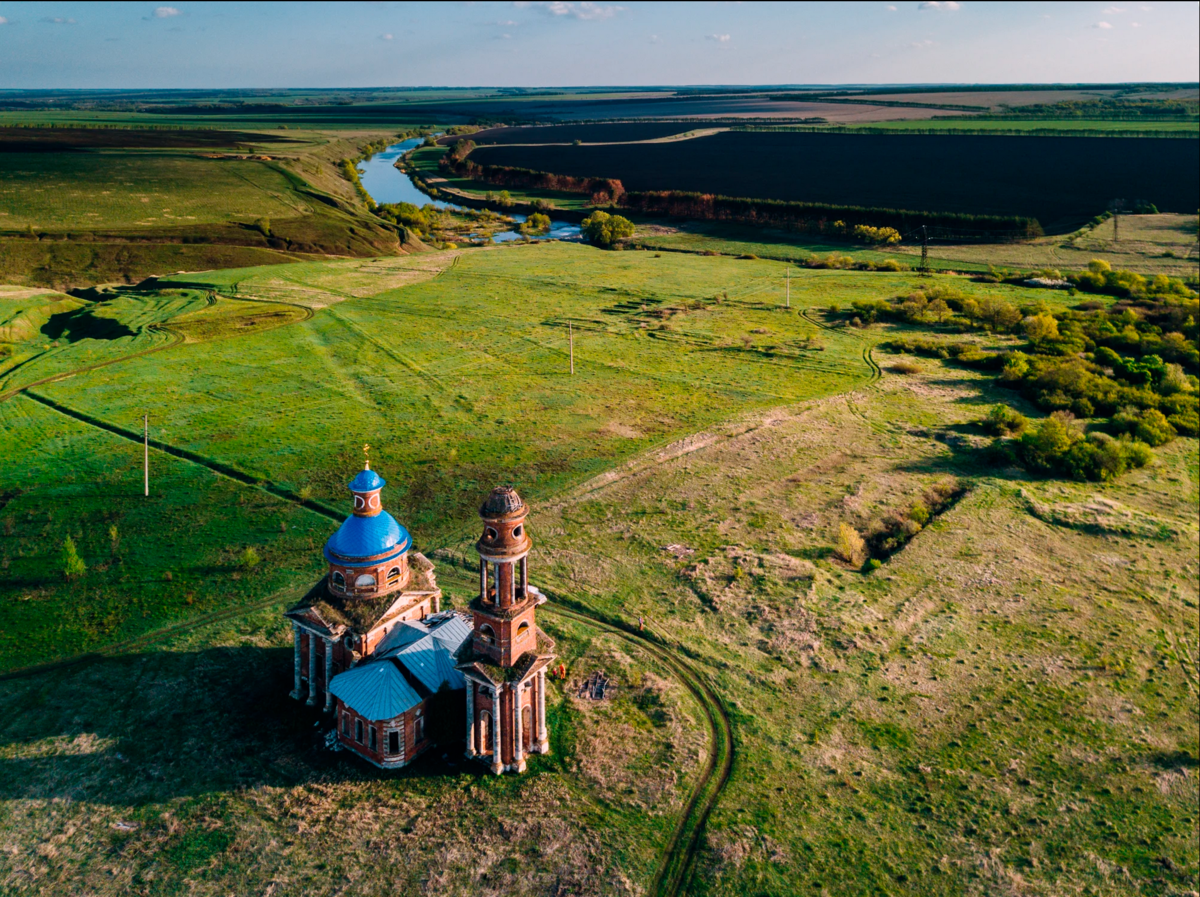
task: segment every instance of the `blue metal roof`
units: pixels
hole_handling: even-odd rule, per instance
[[[365,492],[383,488],[387,482],[374,471],[369,469],[364,469],[358,473],[348,485],[350,490],[354,492]]]
[[[411,547],[411,535],[388,512],[382,511],[374,516],[352,516],[347,518],[327,542],[324,548],[324,556],[329,562],[343,563],[349,566],[364,566],[383,562],[399,556]],[[377,558],[368,564],[361,561],[366,558]]]
[[[345,704],[368,720],[376,721],[394,718],[420,703],[424,699],[408,683],[400,670],[389,661],[360,665],[337,675],[330,682],[330,691]]]
[[[377,649],[377,656],[395,658],[424,686],[432,693],[447,685],[452,689],[464,688],[464,676],[456,669],[455,656],[460,646],[473,634],[469,623],[458,615],[448,613],[427,618],[423,621],[404,622],[390,632]]]
[[[330,692],[366,719],[376,721],[394,718],[420,703],[424,698],[408,681],[396,664],[401,665],[431,695],[445,685],[452,689],[465,688],[465,678],[455,667],[455,653],[472,633],[471,625],[459,614],[448,612],[429,617],[421,621],[406,621],[399,624],[384,638],[372,659],[334,677],[330,683]]]

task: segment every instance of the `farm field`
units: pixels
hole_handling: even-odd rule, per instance
[[[1055,269],[1062,271],[1082,270],[1094,259],[1106,260],[1112,267],[1150,275],[1161,274],[1189,279],[1197,277],[1196,216],[1164,215],[1122,216],[1119,242],[1113,243],[1113,223],[1109,219],[1072,237],[1045,237],[1019,243],[949,244],[931,241],[928,260],[932,269],[984,273],[990,267],[1028,271]],[[638,224],[632,243],[648,249],[689,252],[714,252],[734,256],[746,255],[802,263],[832,255],[876,263],[891,259],[912,267],[919,263],[920,246],[910,241],[878,249],[844,241],[823,240],[814,236],[781,230],[707,222],[649,221]]]
[[[448,893],[644,894],[706,747],[701,709],[652,654],[553,609],[572,606],[646,628],[693,659],[728,707],[737,755],[698,852],[688,894],[1158,894],[1187,889],[1197,873],[1197,563],[1200,454],[1190,438],[1155,451],[1155,464],[1108,485],[1039,480],[989,464],[970,451],[972,424],[1000,399],[1034,411],[975,372],[924,359],[906,375],[876,346],[897,328],[828,329],[827,305],[908,293],[924,281],[1022,302],[1069,303],[1066,294],[898,272],[794,271],[790,309],[782,309],[782,263],[545,244],[375,260],[334,260],[180,276],[153,289],[115,291],[108,316],[136,334],[157,321],[191,340],[0,400],[0,481],[17,485],[0,510],[0,546],[7,669],[94,649],[91,661],[0,680],[7,716],[0,730],[0,883],[14,893],[55,894],[81,885],[99,894],[438,890]],[[477,497],[496,481],[514,481],[533,509],[531,579],[553,596],[542,617],[570,670],[549,697],[554,751],[523,777],[490,778],[435,754],[401,774],[381,776],[320,748],[310,712],[287,699],[292,640],[278,613],[319,574],[319,546],[348,506],[343,485],[365,442],[389,485],[383,499],[434,561],[451,606],[468,600]],[[831,555],[838,523],[881,516],[951,476],[969,492],[873,574],[852,573]],[[142,498],[137,424],[147,410],[160,443],[185,454],[152,451],[153,496]],[[571,689],[594,668],[613,672],[622,686],[613,702],[581,702]],[[46,575],[70,533],[90,570],[76,582]],[[63,297],[8,289],[1,300],[27,320]],[[242,333],[236,321],[283,309],[312,310],[272,329]],[[60,347],[56,374],[97,338]],[[574,329],[576,376],[569,375],[565,323]]]
[[[1085,132],[1089,135],[1136,136],[1161,133],[1165,136],[1196,136],[1200,129],[1200,121],[1172,120],[1060,119],[1017,118],[989,119],[969,117],[959,118],[949,115],[922,121],[907,120],[874,122],[839,126],[845,130],[915,132],[964,132],[968,133],[993,132],[1004,134],[1015,132],[1063,132],[1065,137],[1075,132]],[[797,124],[777,127],[802,131],[821,131],[829,126]]]
[[[12,232],[33,228],[44,231],[147,228],[241,222],[250,224],[257,218],[281,219],[313,214],[313,206],[295,193],[285,176],[266,163],[202,159],[192,156],[97,152],[41,154],[7,153],[0,157],[0,228]]]
[[[573,146],[517,147],[492,146],[476,148],[469,157],[480,164],[506,165],[584,177],[620,178],[626,190],[680,190],[733,196],[962,213],[1034,216],[1049,233],[1070,229],[1103,210],[1115,195],[1147,199],[1163,211],[1191,212],[1200,191],[1200,141],[1148,138],[1116,142],[1095,138],[944,135],[863,135],[812,133],[758,133],[729,131],[706,137],[670,143],[603,147]]]

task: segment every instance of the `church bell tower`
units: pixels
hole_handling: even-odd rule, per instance
[[[495,487],[479,509],[484,531],[476,545],[479,556],[479,594],[470,605],[473,617],[472,648],[467,660],[458,666],[467,679],[467,756],[486,762],[494,772],[524,772],[528,753],[548,753],[549,745],[545,717],[545,671],[552,661],[554,643],[536,626],[535,609],[547,599],[528,583],[528,555],[533,545],[524,525],[529,510],[513,487]]]

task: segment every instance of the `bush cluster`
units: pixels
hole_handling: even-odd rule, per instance
[[[633,224],[627,219],[622,216],[609,214],[602,211],[595,211],[582,221],[581,228],[583,236],[591,243],[601,247],[608,248],[632,236],[634,231]]]
[[[953,478],[928,488],[906,508],[888,514],[869,523],[865,537],[866,548],[872,558],[884,559],[900,549],[936,517],[952,506],[965,494],[966,488]]]
[[[1118,477],[1129,469],[1143,467],[1152,461],[1152,454],[1146,442],[1126,435],[1116,438],[1099,430],[1085,434],[1076,424],[1070,412],[1057,411],[1023,434],[1016,444],[1017,458],[1031,471],[1058,474],[1081,480],[1103,481]]]

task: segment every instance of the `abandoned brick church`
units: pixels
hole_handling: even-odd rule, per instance
[[[382,507],[380,495],[386,483],[367,463],[348,485],[354,501],[353,512],[324,545],[328,573],[297,605],[285,612],[294,628],[294,686],[290,696],[333,714],[337,743],[383,769],[402,767],[436,743],[465,734],[465,755],[486,764],[494,773],[525,771],[527,754],[549,752],[545,712],[545,673],[553,658],[554,643],[536,626],[535,609],[547,599],[529,583],[527,559],[533,543],[525,529],[528,508],[512,487],[495,487],[479,509],[484,531],[476,546],[479,556],[479,591],[468,612],[440,609],[442,594],[429,559],[412,550],[411,535]]]

